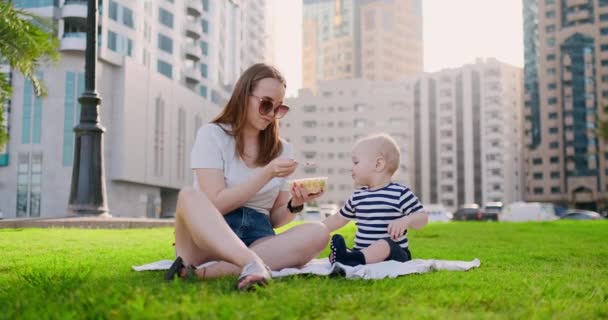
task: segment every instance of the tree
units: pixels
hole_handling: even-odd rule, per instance
[[[36,75],[36,71],[41,63],[59,60],[58,47],[58,41],[54,35],[52,21],[13,7],[12,2],[0,1],[0,63],[8,64],[13,69],[17,70],[32,82],[35,94],[43,97],[46,93],[43,85]],[[11,97],[12,89],[6,73],[0,73],[0,147],[4,146],[8,140],[7,128],[4,127],[3,108],[6,101]]]

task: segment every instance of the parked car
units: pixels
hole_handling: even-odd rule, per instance
[[[599,213],[592,211],[576,209],[569,209],[565,215],[561,217],[561,219],[574,220],[594,220],[601,219],[602,217]]]
[[[492,220],[497,221],[499,220],[499,216],[501,213],[503,209],[503,203],[501,202],[487,202],[482,211],[482,219],[485,220]]]
[[[558,219],[554,205],[550,203],[530,202],[515,202],[504,208],[501,217],[501,221],[519,222],[528,221],[552,221]]]
[[[453,214],[449,211],[441,204],[429,204],[424,206],[425,209],[428,214],[428,221],[431,222],[448,222],[452,220],[453,218]]]
[[[453,220],[463,221],[466,220],[481,220],[483,214],[478,204],[463,204],[453,215]]]

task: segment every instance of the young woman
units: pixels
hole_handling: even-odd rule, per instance
[[[236,83],[232,96],[221,114],[210,123],[200,128],[191,155],[191,165],[195,174],[195,187],[181,190],[178,199],[175,226],[176,259],[164,278],[171,279],[175,276],[208,278],[241,273],[236,288],[243,290],[257,284],[264,285],[270,278],[269,269],[276,270],[304,265],[320,253],[329,242],[329,232],[322,223],[308,223],[296,226],[278,235],[272,230],[291,221],[306,202],[321,196],[323,192],[307,195],[303,187],[295,185],[290,191],[286,178],[296,170],[298,163],[293,159],[291,147],[287,142],[279,138],[279,121],[290,109],[283,104],[286,84],[283,76],[273,67],[257,63],[244,72]],[[192,267],[209,261],[222,261],[199,269]]]

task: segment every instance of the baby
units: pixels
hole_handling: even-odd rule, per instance
[[[347,249],[343,236],[337,234],[332,237],[330,260],[332,264],[336,262],[351,266],[374,263],[389,260],[394,260],[403,262],[411,260],[411,254],[408,248],[407,230],[410,228],[417,229],[424,227],[428,221],[428,216],[419,200],[408,187],[392,181],[392,177],[400,166],[400,151],[395,141],[388,134],[377,134],[358,140],[352,151],[352,177],[355,183],[362,188],[355,191],[337,214],[330,216],[323,222],[331,232],[343,227],[350,220],[356,221],[357,230],[354,249]]]

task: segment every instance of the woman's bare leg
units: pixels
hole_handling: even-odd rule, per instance
[[[273,270],[279,270],[289,267],[301,267],[317,256],[326,246],[329,240],[329,232],[323,224],[319,223],[306,223],[294,227],[278,235],[261,239],[254,243],[250,247],[264,262],[268,266]],[[240,268],[230,263],[222,261],[205,268],[204,273],[204,278],[212,278],[221,276],[238,274]],[[196,273],[201,277],[203,272],[199,269]]]
[[[186,188],[180,191],[178,198],[175,223],[176,254],[182,257],[186,265],[192,264],[197,265],[207,261],[216,260],[223,260],[238,266],[238,270],[248,263],[260,258],[239,239],[230,228],[221,214],[203,193],[190,188]]]

